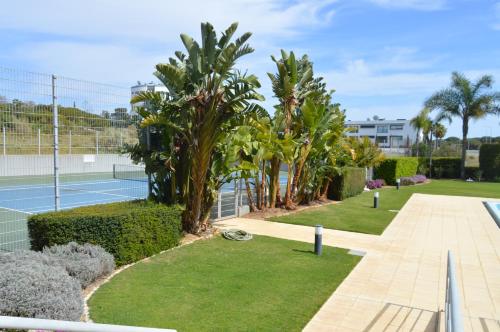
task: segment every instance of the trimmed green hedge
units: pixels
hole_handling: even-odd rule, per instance
[[[438,157],[432,159],[432,171],[431,178],[443,178],[456,179],[460,178],[460,168],[461,158],[449,157]],[[422,158],[421,162],[425,162],[428,168],[429,162],[429,158]]]
[[[480,148],[479,157],[480,169],[482,170],[484,178],[490,180],[496,180],[500,179],[500,144],[482,144]]]
[[[45,213],[31,216],[28,221],[29,232],[31,239],[31,246],[33,250],[41,250],[45,247],[72,242],[98,244],[114,256],[117,265],[124,265],[152,255],[175,246],[179,243],[181,235],[181,217],[182,209],[178,206],[167,206],[147,201],[131,201],[82,207],[58,212]]]
[[[343,200],[349,197],[355,196],[363,192],[365,186],[366,178],[366,172],[365,168],[346,167],[342,169],[341,174],[335,176],[332,183],[329,188],[328,198],[336,200]]]
[[[374,178],[379,178],[384,179],[387,184],[391,185],[395,185],[397,179],[403,177],[410,177],[416,175],[419,162],[417,158],[411,157],[402,157],[398,158],[393,158],[385,159],[379,166],[374,169]]]

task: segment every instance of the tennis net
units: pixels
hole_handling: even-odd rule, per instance
[[[148,177],[145,171],[145,166],[133,165],[113,164],[113,178],[118,179],[135,181],[148,182]]]

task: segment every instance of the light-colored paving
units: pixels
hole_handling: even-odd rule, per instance
[[[381,236],[377,236],[330,230],[324,230],[324,244],[346,248],[367,251],[367,254],[326,302],[304,329],[308,331],[435,331],[443,322],[441,311],[444,307],[447,251],[451,250],[455,257],[466,331],[500,331],[500,230],[482,204],[483,198],[414,194]],[[216,224],[223,228],[239,228],[257,234],[308,242],[313,242],[313,228],[309,227],[243,219],[231,219]]]

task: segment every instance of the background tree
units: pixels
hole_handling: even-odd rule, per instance
[[[427,137],[427,135],[430,129],[430,125],[431,125],[429,116],[430,110],[426,108],[424,108],[413,118],[410,121],[410,125],[417,130],[416,151],[416,156],[419,157],[419,153],[420,139],[421,136]]]
[[[431,110],[439,110],[439,117],[447,120],[451,122],[453,118],[457,117],[462,120],[462,142],[460,175],[463,180],[465,177],[465,162],[469,125],[471,119],[479,119],[484,117],[489,114],[498,114],[500,111],[497,102],[500,101],[500,92],[484,92],[491,88],[493,83],[493,77],[490,75],[484,75],[474,82],[471,81],[462,74],[454,71],[452,74],[450,87],[437,92],[425,101],[425,106]]]

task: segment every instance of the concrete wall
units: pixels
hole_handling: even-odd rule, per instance
[[[89,173],[112,172],[113,168],[113,164],[118,164],[133,165],[130,157],[126,155],[110,154],[102,154],[98,155],[59,155],[60,165],[60,174],[79,173]],[[0,176],[26,176],[49,175],[53,174],[53,155],[0,155]]]

